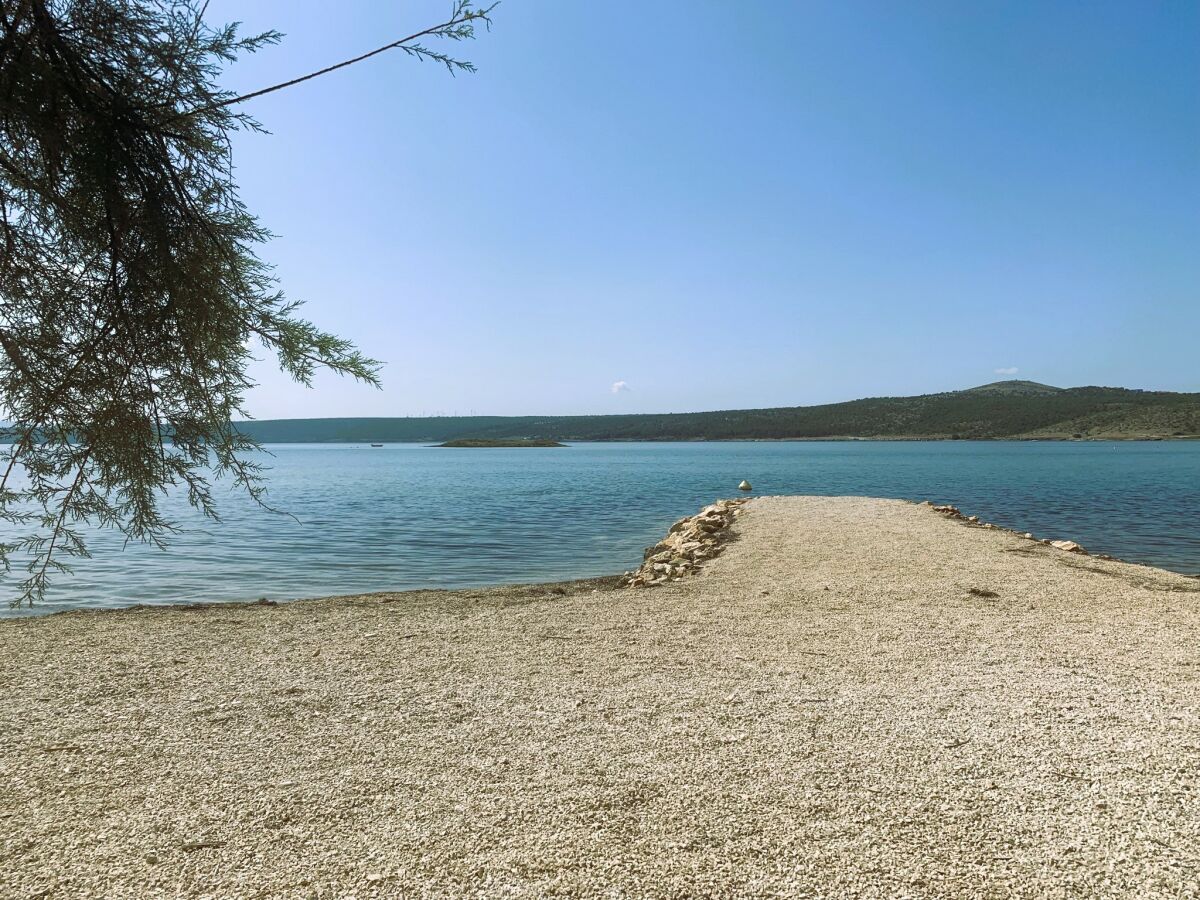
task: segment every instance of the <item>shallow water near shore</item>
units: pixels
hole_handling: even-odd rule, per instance
[[[277,445],[269,447],[270,503],[291,516],[265,511],[239,495],[219,493],[222,523],[205,522],[176,499],[167,500],[168,513],[188,530],[165,552],[134,544],[124,548],[117,534],[97,533],[91,539],[92,558],[75,562],[75,575],[59,577],[46,600],[32,611],[0,608],[0,617],[145,603],[299,598],[362,592],[565,580],[618,573],[640,564],[643,548],[657,541],[672,521],[719,497],[738,496],[737,483],[748,478],[757,494],[862,495],[953,503],[987,521],[1046,537],[1076,539],[1091,551],[1189,574],[1200,574],[1200,442],[739,442],[735,443],[576,443],[569,448],[438,449],[420,445]],[[8,576],[5,587],[10,596],[16,579]]]

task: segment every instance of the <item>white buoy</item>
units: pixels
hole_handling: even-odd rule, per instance
[[[744,491],[751,491],[752,487],[750,483],[746,480],[742,480],[740,484],[738,485],[738,489]]]

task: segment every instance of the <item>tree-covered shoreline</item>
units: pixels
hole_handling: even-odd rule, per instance
[[[455,440],[535,439],[565,441],[927,439],[939,440],[1136,438],[1161,439],[1200,437],[1200,395],[1103,387],[1055,388],[1030,382],[1001,382],[968,390],[910,397],[880,397],[817,406],[679,413],[577,416],[500,416],[296,419],[239,422],[235,427],[262,443],[437,442]]]

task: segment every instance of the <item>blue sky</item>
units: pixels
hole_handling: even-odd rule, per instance
[[[918,2],[601,2],[504,0],[491,33],[454,49],[480,66],[478,74],[455,77],[393,52],[248,105],[272,134],[239,136],[234,151],[244,200],[279,237],[263,250],[290,296],[305,300],[307,316],[386,362],[382,392],[324,375],[311,392],[290,384],[268,361],[254,366],[250,410],[257,417],[666,411],[803,404],[957,389],[1011,375],[1061,385],[1094,384],[1200,391],[1200,5],[1194,3]],[[223,83],[240,91],[265,86],[362,52],[446,17],[448,2],[339,2],[306,0],[213,1],[207,18],[286,32],[284,42],[230,68]]]

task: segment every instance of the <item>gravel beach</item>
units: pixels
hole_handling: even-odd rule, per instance
[[[0,622],[0,897],[358,897],[432,896],[864,897],[1197,897],[1200,885],[1200,581],[1162,571],[1070,553],[1000,530],[976,527],[912,503],[856,498],[766,497],[745,504],[724,552],[690,576],[655,587],[622,588],[619,579],[468,591],[383,594],[288,604],[82,612]]]

